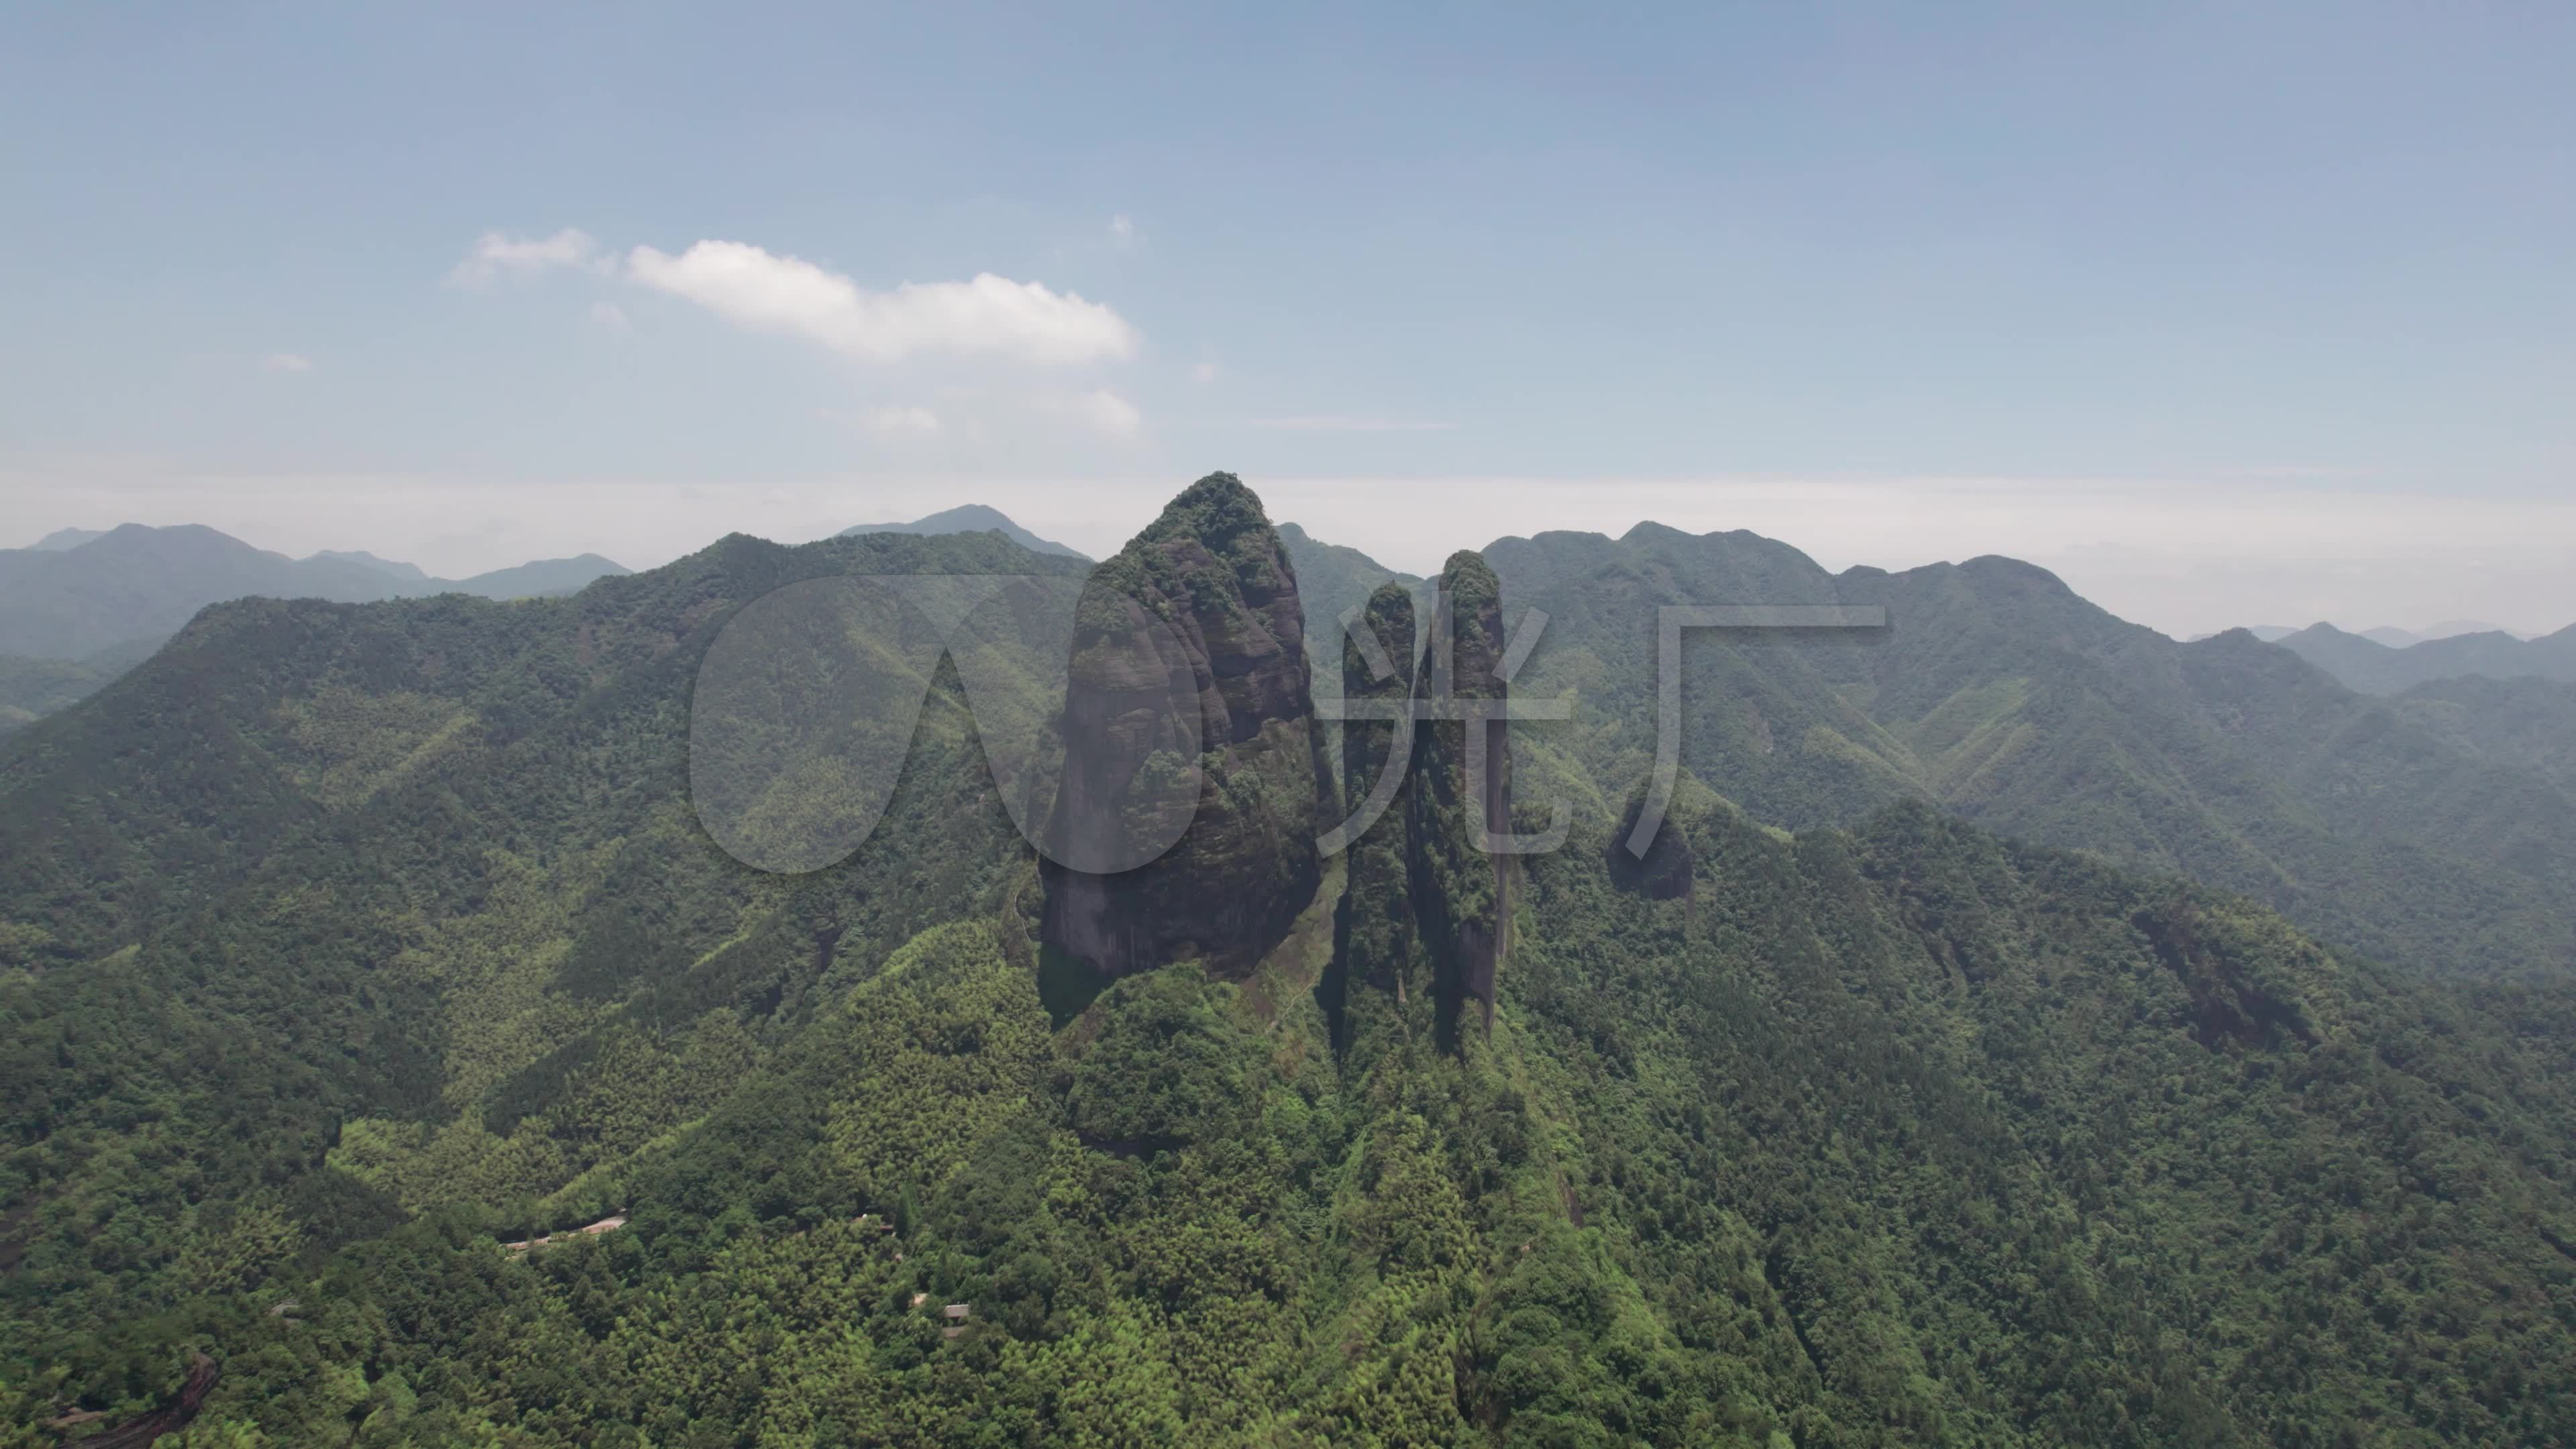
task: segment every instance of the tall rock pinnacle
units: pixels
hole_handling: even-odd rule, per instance
[[[1432,723],[1417,753],[1411,891],[1431,960],[1442,1021],[1454,1028],[1470,1001],[1478,1004],[1481,1027],[1490,1034],[1495,979],[1507,950],[1507,856],[1485,852],[1480,836],[1511,831],[1508,734],[1503,720],[1494,717],[1477,724],[1454,720]],[[1502,701],[1508,694],[1498,667],[1505,651],[1498,580],[1479,553],[1460,550],[1445,564],[1420,693],[1427,699]],[[1481,757],[1470,759],[1470,729],[1483,732]]]
[[[1345,1047],[1375,1035],[1382,1020],[1431,1014],[1429,974],[1410,887],[1414,803],[1411,772],[1423,731],[1412,719],[1381,722],[1354,719],[1343,725],[1345,794],[1353,809],[1377,787],[1392,755],[1400,755],[1402,773],[1380,814],[1348,847],[1346,886],[1338,909],[1334,968],[1324,985],[1323,1004],[1334,1025],[1337,1046]],[[1358,630],[1344,637],[1343,698],[1348,704],[1405,705],[1414,694],[1418,660],[1414,600],[1402,583],[1381,585],[1367,600]],[[1380,999],[1392,1002],[1394,1013],[1378,1009]],[[1364,648],[1363,637],[1378,646],[1373,653]]]
[[[1150,526],[1092,574],[1076,629],[1074,670],[1065,706],[1067,739],[1078,743],[1060,784],[1049,831],[1081,830],[1086,818],[1113,809],[1137,772],[1169,766],[1153,757],[1171,743],[1137,702],[1165,688],[1165,679],[1125,678],[1144,659],[1198,699],[1201,784],[1197,813],[1175,848],[1147,865],[1102,876],[1044,863],[1043,942],[1115,977],[1194,957],[1222,975],[1248,973],[1312,900],[1321,876],[1316,838],[1332,824],[1333,791],[1313,710],[1299,594],[1291,564],[1256,495],[1231,474],[1213,473],[1187,488]],[[1167,660],[1136,642],[1148,617],[1167,627],[1182,657]],[[1085,669],[1086,654],[1121,659],[1121,670]]]

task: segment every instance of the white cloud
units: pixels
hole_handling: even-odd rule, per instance
[[[1072,365],[1133,356],[1140,338],[1134,329],[1106,305],[986,273],[965,282],[910,284],[876,293],[812,263],[740,242],[701,240],[676,257],[640,245],[627,256],[626,275],[643,285],[692,301],[743,327],[802,336],[848,356],[872,362],[893,362],[929,353],[996,356],[1039,365]]]
[[[1114,216],[1108,224],[1108,230],[1114,244],[1121,250],[1131,250],[1141,241],[1141,234],[1131,219],[1122,213]]]
[[[1142,416],[1137,408],[1110,390],[1096,389],[1081,393],[1049,395],[1038,400],[1040,408],[1047,413],[1108,438],[1124,440],[1135,438],[1142,430]]]
[[[1220,365],[1211,360],[1204,360],[1191,367],[1190,376],[1193,382],[1202,385],[1213,384],[1221,374]]]
[[[450,274],[450,284],[471,287],[485,286],[504,273],[528,275],[554,267],[578,265],[591,260],[597,253],[597,241],[577,229],[567,228],[542,239],[514,239],[499,231],[486,232]]]
[[[924,437],[937,435],[943,431],[939,417],[928,408],[918,405],[884,407],[870,410],[860,417],[861,426],[882,437]]]
[[[1456,423],[1334,415],[1313,415],[1250,419],[1252,426],[1268,429],[1298,431],[1387,432],[1448,431],[1458,427]]]
[[[590,311],[592,321],[603,328],[622,333],[631,330],[631,322],[621,307],[614,303],[603,300],[594,303]]]
[[[301,355],[289,353],[277,353],[267,356],[260,364],[263,370],[293,373],[307,372],[312,366],[311,360]]]

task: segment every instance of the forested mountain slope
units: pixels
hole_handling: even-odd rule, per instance
[[[680,1070],[694,1022],[737,999],[796,1012],[844,938],[869,966],[913,931],[954,914],[1002,859],[1008,823],[966,766],[979,766],[952,688],[927,733],[952,754],[899,792],[891,827],[843,873],[800,883],[739,868],[708,844],[685,789],[689,685],[709,635],[729,610],[797,577],[848,571],[1044,571],[999,539],[862,539],[789,549],[738,536],[679,563],[575,599],[496,603],[455,596],[370,606],[252,600],[211,610],[161,654],[84,706],[20,732],[0,755],[0,942],[10,958],[7,1096],[19,1134],[7,1164],[12,1306],[65,1323],[141,1310],[196,1282],[185,1245],[213,1232],[193,1205],[252,1202],[318,1240],[374,1224],[418,1180],[497,1202],[557,1187],[600,1152],[674,1125],[684,1105],[726,1078]],[[624,1125],[511,1129],[605,1053]],[[815,892],[856,891],[844,906],[815,906]]]
[[[1427,582],[1383,565],[1356,549],[1315,539],[1294,523],[1281,523],[1276,531],[1296,567],[1304,606],[1307,638],[1315,643],[1314,656],[1320,662],[1319,685],[1337,686],[1339,681],[1322,677],[1339,671],[1337,654],[1342,636],[1341,615],[1365,604],[1376,588],[1394,581],[1421,595]]]
[[[1831,576],[1788,546],[1745,533],[1693,536],[1647,523],[1618,540],[1583,533],[1501,540],[1488,548],[1512,610],[1536,606],[1551,619],[1530,664],[1529,693],[1580,697],[1567,746],[1594,774],[1641,776],[1652,756],[1654,616],[1667,603],[1883,605],[1887,626],[1825,638],[1710,634],[1685,638],[1686,762],[1719,780],[1759,818],[1791,826],[1854,821],[1901,795],[1933,800],[2006,833],[2086,849],[2259,897],[2330,939],[2425,971],[2511,974],[2576,970],[2576,799],[2507,759],[2463,748],[2413,715],[2351,692],[2289,653],[2237,631],[2187,645],[2111,617],[2038,568],[1995,557],[1892,574],[1864,567]]]
[[[2531,677],[2576,683],[2576,626],[2526,641],[2499,630],[2436,638],[2400,648],[2320,623],[2282,638],[2279,643],[2358,691],[2381,695],[2396,694],[2420,683],[2469,676],[2501,679]]]
[[[968,504],[940,511],[908,523],[860,524],[841,530],[840,536],[885,532],[933,535],[995,530],[1031,552],[1082,559],[1086,556],[1065,545],[1036,536],[990,505]]]
[[[1431,583],[1389,568],[1355,548],[1318,541],[1293,522],[1282,522],[1276,530],[1294,566],[1299,581],[1308,654],[1315,664],[1312,683],[1314,696],[1325,718],[1323,729],[1329,758],[1338,762],[1342,755],[1342,726],[1337,717],[1342,684],[1339,656],[1344,637],[1343,615],[1364,606],[1376,589],[1392,581],[1412,592],[1421,617],[1428,618]]]
[[[745,537],[565,600],[240,604],[210,611],[135,675],[0,745],[0,903],[9,1152],[0,1189],[5,1443],[74,1438],[204,1394],[176,1444],[1689,1445],[2576,1443],[2576,1007],[2563,985],[2453,984],[2326,947],[2242,898],[1988,835],[1857,776],[1695,758],[1643,863],[1620,850],[1644,776],[1615,713],[1516,727],[1499,789],[1468,790],[1461,725],[1352,725],[1363,763],[1413,737],[1406,795],[1345,853],[1283,837],[1271,875],[1296,917],[1253,938],[1142,935],[1107,969],[1071,970],[1048,934],[1049,882],[994,796],[951,665],[919,680],[932,699],[885,820],[851,860],[797,877],[756,873],[714,847],[687,794],[691,684],[725,624],[781,584],[843,573],[1073,571],[990,536],[872,536],[785,549]],[[1251,493],[1222,474],[1193,486],[1106,576],[1135,603],[1193,615],[1184,665],[1238,743],[1296,735],[1312,712],[1305,673],[1264,664],[1308,610]],[[1354,695],[1491,698],[1514,611],[1500,547],[1443,571],[1462,644],[1446,665],[1413,661],[1411,592],[1379,589],[1364,616],[1395,668],[1343,651]],[[1247,749],[1205,776],[1237,812],[1333,795],[1281,752]],[[1789,834],[1700,779],[1863,810]],[[1471,834],[1542,829],[1559,799],[1571,813],[1561,849],[1490,857]],[[1794,554],[1746,548],[1747,587],[1793,578]],[[1548,666],[1605,688],[1620,655]],[[1860,697],[1856,651],[1813,698]],[[1588,587],[1551,626],[1578,643]]]
[[[2564,793],[2576,794],[2576,684],[2530,677],[2503,679],[2467,676],[2417,685],[2391,701],[2398,713],[2462,750],[2545,781]]]
[[[323,552],[301,560],[258,548],[202,525],[153,528],[129,523],[66,548],[0,549],[0,654],[76,660],[112,649],[151,645],[173,633],[208,604],[251,596],[366,601],[458,592],[502,599],[564,592],[627,570],[597,555],[534,562],[460,580],[426,579],[416,567],[390,565],[367,554]]]
[[[14,730],[87,697],[149,655],[157,640],[144,645],[110,650],[78,660],[36,658],[0,655],[0,734]]]

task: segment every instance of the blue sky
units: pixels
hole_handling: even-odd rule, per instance
[[[357,7],[20,5],[0,25],[0,110],[13,217],[0,238],[0,485],[13,499],[0,545],[66,525],[201,520],[284,551],[361,546],[451,572],[592,548],[650,565],[735,528],[787,539],[980,499],[1094,553],[1111,548],[1188,478],[1231,467],[1309,528],[1414,568],[1502,533],[1662,522],[1774,532],[1835,567],[2006,552],[2037,558],[2119,611],[2179,632],[2247,621],[2419,624],[2463,614],[2536,629],[2576,617],[2576,89],[2576,11],[2562,5],[2229,4],[2144,7],[1834,5],[1597,13],[1478,6],[1008,9]]]

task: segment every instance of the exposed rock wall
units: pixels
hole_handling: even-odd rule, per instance
[[[1387,723],[1348,719],[1342,727],[1345,810],[1357,811],[1378,784],[1391,756],[1401,754],[1404,773],[1378,817],[1347,846],[1346,884],[1337,915],[1335,960],[1321,993],[1339,1047],[1374,1036],[1380,1024],[1419,1009],[1428,1018],[1430,981],[1410,888],[1413,794],[1411,769],[1422,729],[1408,718]],[[1418,663],[1414,602],[1407,587],[1390,582],[1369,596],[1360,625],[1378,646],[1374,661],[1355,635],[1343,638],[1342,698],[1353,704],[1403,705],[1412,699]],[[1378,1002],[1392,1003],[1394,1012],[1381,1010]]]
[[[1473,1003],[1480,1027],[1490,1033],[1496,978],[1508,950],[1508,856],[1484,851],[1480,834],[1511,831],[1509,747],[1506,724],[1496,717],[1477,723],[1439,720],[1428,725],[1416,761],[1411,889],[1432,965],[1443,1021],[1453,1028]],[[1498,668],[1505,649],[1498,582],[1479,554],[1461,550],[1444,566],[1421,692],[1429,700],[1504,702],[1509,694]],[[1469,730],[1484,734],[1482,781],[1470,782]]]
[[[1334,792],[1313,713],[1301,604],[1292,566],[1257,497],[1232,475],[1217,472],[1190,486],[1120,553],[1094,572],[1081,607],[1065,719],[1071,751],[1047,829],[1056,837],[1116,826],[1141,776],[1178,767],[1178,736],[1156,701],[1175,693],[1197,699],[1201,778],[1197,810],[1179,844],[1151,863],[1113,874],[1093,874],[1046,863],[1042,940],[1112,978],[1194,957],[1224,976],[1245,973],[1282,938],[1320,884],[1317,837],[1333,823]],[[1158,644],[1144,629],[1148,618],[1168,628]]]

